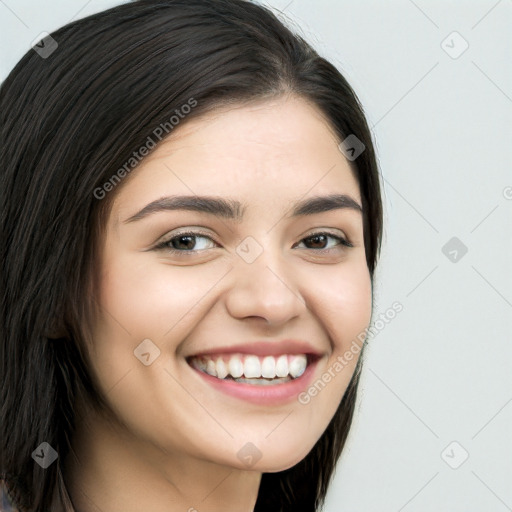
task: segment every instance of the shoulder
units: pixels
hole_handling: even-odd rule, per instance
[[[52,512],[76,512],[73,506],[69,495],[65,486],[62,481],[62,495],[56,489],[52,500]],[[4,479],[0,477],[0,512],[23,512],[16,504],[13,498],[9,493]]]
[[[0,512],[20,512],[18,508],[15,506],[14,501],[9,495],[4,481],[2,478],[0,481]]]

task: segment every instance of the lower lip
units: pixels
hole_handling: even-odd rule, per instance
[[[213,387],[224,393],[245,401],[260,405],[279,404],[289,402],[295,398],[308,387],[311,382],[318,359],[308,364],[304,373],[299,377],[288,382],[274,385],[255,385],[244,383],[238,383],[232,380],[226,380],[217,378],[210,375],[195,368],[191,367],[198,374],[209,384]]]

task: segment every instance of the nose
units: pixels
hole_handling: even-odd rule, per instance
[[[292,272],[286,270],[286,263],[276,254],[271,254],[270,250],[265,250],[254,262],[248,263],[240,259],[236,261],[234,270],[231,274],[232,283],[226,297],[226,306],[231,316],[238,319],[253,318],[257,317],[265,320],[268,326],[279,326],[300,315],[305,309],[305,302],[300,293]]]

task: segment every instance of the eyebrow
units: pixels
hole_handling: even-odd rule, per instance
[[[239,201],[209,196],[193,196],[168,196],[155,200],[124,221],[124,223],[129,223],[143,219],[152,214],[164,211],[183,210],[200,212],[240,222],[243,218],[246,209]],[[335,194],[326,196],[318,196],[299,201],[294,204],[290,216],[295,217],[306,215],[311,215],[338,209],[349,209],[362,213],[362,207],[350,196],[343,194]]]

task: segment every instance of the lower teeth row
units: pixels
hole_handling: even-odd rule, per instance
[[[282,378],[267,379],[265,378],[237,378],[233,379],[232,377],[224,379],[222,380],[234,380],[235,382],[242,383],[252,384],[256,385],[265,386],[271,385],[288,382],[292,380],[290,376]]]

